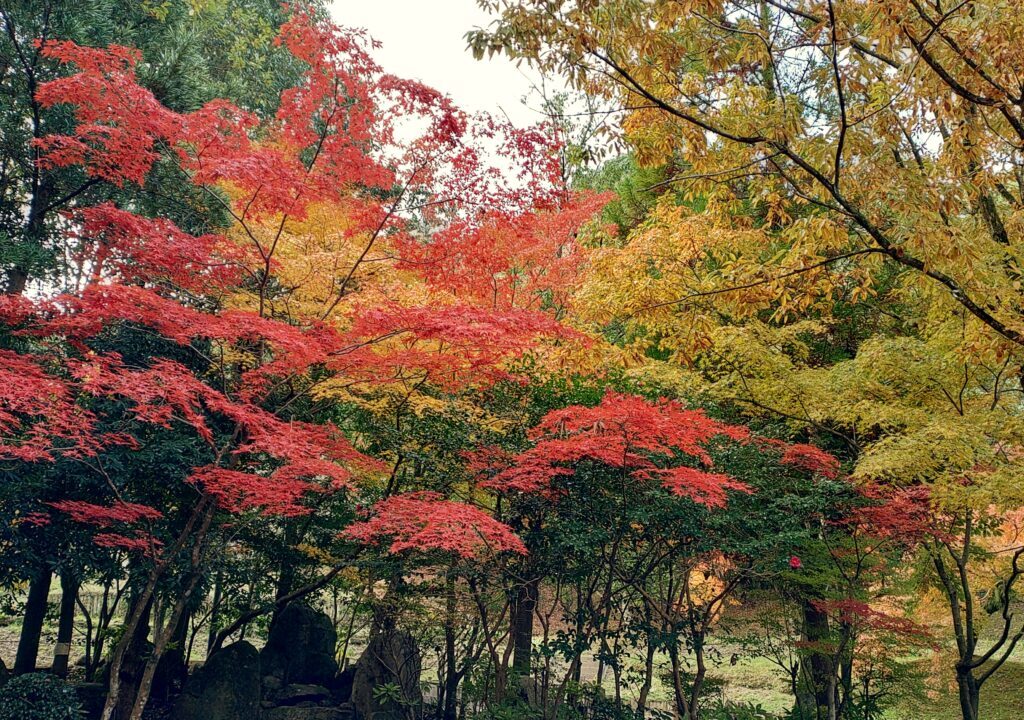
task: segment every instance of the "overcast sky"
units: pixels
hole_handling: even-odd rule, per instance
[[[529,92],[532,83],[527,76],[537,78],[526,68],[521,70],[501,56],[477,62],[465,48],[464,34],[471,29],[488,24],[488,16],[478,8],[474,0],[332,0],[331,14],[339,25],[364,28],[384,46],[375,55],[385,70],[399,76],[419,80],[449,95],[465,110],[499,113],[501,108],[518,125],[529,125],[543,118],[520,103],[521,98]]]

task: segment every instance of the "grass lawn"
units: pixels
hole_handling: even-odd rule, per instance
[[[751,658],[742,660],[734,666],[725,665],[714,669],[712,675],[726,681],[725,694],[731,701],[757,703],[770,712],[782,714],[791,706],[792,701],[787,688],[778,675],[777,668],[765,659]],[[980,710],[981,720],[1024,720],[1024,661],[1018,652],[1014,658],[1003,665],[982,688]],[[952,669],[948,678],[937,678],[930,684],[944,688],[923,699],[911,697],[917,693],[910,693],[885,715],[887,720],[959,720],[961,716],[955,687],[952,683]],[[921,670],[935,672],[935,668],[926,660],[920,660]]]
[[[772,713],[783,715],[792,704],[790,693],[776,666],[765,658],[739,657],[737,662],[716,664],[709,670],[709,676],[723,683],[724,697],[733,702],[755,704]],[[925,674],[943,672],[943,677],[934,677],[926,684],[934,690],[926,697],[920,698],[916,692],[909,692],[886,715],[886,720],[960,720],[959,706],[950,668],[937,669],[928,659],[912,660]],[[982,688],[980,713],[982,720],[1024,720],[1024,650],[1018,649],[1011,660],[1004,664]],[[0,628],[0,655],[10,665],[13,660],[20,623],[14,622]],[[670,699],[669,689],[656,680],[650,700],[664,702]],[[55,629],[47,626],[45,642],[51,642]],[[432,672],[425,667],[424,678],[432,677]],[[44,665],[50,660],[41,653],[40,659]],[[723,657],[729,657],[728,648],[723,648]],[[611,680],[607,679],[608,691],[612,691]],[[627,690],[626,701],[634,699]]]
[[[979,713],[982,720],[1024,720],[1024,662],[1016,661],[1007,661],[982,688],[980,702]],[[960,716],[958,699],[955,690],[933,699],[919,700],[912,703],[901,704],[890,713],[893,720],[957,720]]]

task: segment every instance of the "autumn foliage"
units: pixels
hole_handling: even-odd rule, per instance
[[[383,73],[371,56],[373,42],[362,32],[337,28],[298,7],[280,30],[277,43],[305,68],[299,84],[282,92],[277,113],[264,119],[220,99],[187,113],[168,109],[138,81],[139,52],[125,47],[90,48],[51,38],[36,44],[41,57],[64,66],[66,73],[39,86],[36,97],[42,108],[66,107],[74,116],[72,129],[35,140],[42,170],[79,167],[87,176],[119,188],[143,184],[158,165],[172,172],[222,212],[227,224],[194,236],[165,217],[147,217],[110,201],[66,213],[71,274],[63,291],[2,299],[3,317],[23,351],[3,350],[0,420],[3,457],[27,463],[79,460],[101,469],[111,447],[151,452],[160,432],[190,432],[204,461],[177,470],[179,487],[149,488],[111,477],[101,497],[60,499],[32,513],[34,527],[46,527],[48,512],[91,528],[97,546],[130,552],[150,569],[139,596],[146,603],[186,547],[192,573],[203,572],[210,533],[255,516],[281,520],[314,514],[326,497],[356,497],[388,468],[336,424],[289,409],[358,390],[360,397],[483,386],[511,377],[509,363],[547,341],[579,343],[581,336],[560,323],[548,298],[562,303],[580,265],[575,233],[601,208],[602,198],[577,195],[558,185],[557,143],[545,128],[519,129],[501,120],[467,115],[433,89]],[[383,497],[369,519],[351,526],[343,536],[361,543],[387,542],[390,552],[434,550],[464,559],[525,551],[520,539],[485,510],[434,493]],[[148,356],[109,347],[111,338],[134,333],[159,340]],[[487,145],[503,145],[518,169],[511,175],[489,164]],[[310,241],[319,243],[320,263],[303,270]],[[179,498],[172,509],[144,501],[168,493]],[[115,682],[106,707],[112,713],[121,689]],[[128,647],[121,642],[113,658],[118,668]],[[142,617],[130,615],[126,639]]]
[[[439,385],[502,377],[501,365],[540,338],[566,334],[533,300],[541,289],[560,288],[572,274],[556,266],[573,261],[571,232],[599,207],[593,200],[573,209],[561,226],[522,212],[539,204],[547,216],[560,217],[556,193],[542,188],[553,172],[546,137],[487,120],[480,127],[437,92],[384,74],[369,56],[370,42],[362,33],[339,30],[298,11],[282,28],[279,42],[308,67],[300,85],[284,92],[277,115],[266,124],[221,100],[184,115],[165,108],[136,79],[137,52],[124,48],[83,48],[62,40],[42,43],[41,53],[73,68],[73,73],[39,87],[42,106],[70,105],[76,114],[74,132],[43,138],[38,145],[44,167],[74,166],[113,184],[142,183],[158,159],[170,157],[184,181],[206,188],[222,202],[236,228],[229,234],[189,235],[164,218],[146,218],[108,203],[75,211],[71,216],[81,290],[33,302],[7,298],[21,335],[70,348],[63,378],[46,370],[46,355],[11,355],[3,372],[11,374],[3,415],[7,455],[30,461],[98,453],[105,443],[138,443],[130,434],[96,435],[87,397],[125,399],[132,421],[168,427],[183,422],[209,445],[217,461],[190,471],[184,480],[231,512],[253,510],[285,516],[309,512],[307,494],[355,487],[354,478],[379,469],[335,428],[282,419],[262,404],[276,386],[318,368],[356,383],[385,384],[414,374]],[[453,296],[452,300],[419,305],[383,300],[371,292],[344,300],[349,315],[274,317],[265,286],[284,261],[289,227],[325,203],[339,207],[348,218],[344,233],[353,243],[386,235],[400,262]],[[463,239],[493,231],[497,222],[535,257],[531,274],[546,278],[514,289],[522,300],[498,303],[478,292],[463,293],[440,268],[452,262]],[[128,367],[117,353],[95,352],[89,345],[109,328],[127,324],[145,327],[186,348],[204,342],[222,356],[241,353],[229,383],[216,386],[175,360],[155,358],[145,367]],[[396,206],[372,199],[368,191],[396,186],[406,192],[434,193],[441,206],[456,208],[454,224],[442,227],[435,241],[422,245],[403,228]],[[497,195],[495,173],[464,138],[503,136],[534,167]],[[494,274],[521,263],[510,243],[489,235],[483,242]],[[394,123],[412,116],[425,120],[426,130],[403,148],[392,142]],[[229,300],[243,286],[257,286],[255,306],[233,309]],[[84,505],[71,514],[77,519],[104,518],[103,505],[90,514]],[[232,428],[228,444],[211,426],[225,422]],[[206,295],[222,307],[192,301],[194,294]],[[474,284],[484,275],[469,267]],[[521,242],[531,228],[537,239]]]
[[[29,489],[7,516],[7,542],[44,604],[52,572],[128,583],[121,634],[109,632],[109,686],[103,720],[140,720],[162,655],[207,620],[210,652],[329,585],[377,637],[421,612],[438,648],[438,717],[455,720],[470,679],[495,717],[520,699],[512,680],[537,677],[538,718],[566,718],[584,703],[588,652],[615,684],[618,711],[625,686],[639,677],[639,718],[661,671],[679,717],[696,720],[707,707],[708,666],[724,647],[764,644],[796,699],[834,710],[858,693],[884,695],[863,667],[902,643],[935,646],[934,630],[900,612],[910,568],[927,565],[964,628],[977,592],[971,560],[985,553],[987,601],[1005,629],[996,649],[1018,644],[1010,588],[1024,573],[1012,508],[1022,439],[1006,378],[1019,376],[1017,303],[976,303],[988,273],[1008,296],[1017,276],[1014,244],[977,252],[979,228],[995,212],[973,188],[919,213],[878,194],[879,177],[941,195],[973,173],[1004,203],[1014,183],[967,152],[928,169],[914,130],[879,124],[897,98],[883,91],[889,77],[845,76],[841,64],[862,71],[897,43],[891,35],[876,47],[821,32],[861,17],[856,7],[831,16],[818,5],[771,30],[707,3],[610,4],[627,21],[622,32],[591,2],[553,24],[544,3],[492,3],[509,35],[470,34],[471,44],[569,72],[574,85],[629,106],[617,131],[630,148],[628,171],[607,182],[565,163],[594,139],[571,147],[572,123],[557,112],[534,128],[463,110],[439,90],[388,73],[374,58],[375,42],[365,31],[337,26],[304,4],[284,8],[272,42],[298,77],[266,109],[224,99],[172,104],[150,83],[150,57],[121,44],[95,48],[47,35],[29,46],[52,72],[32,88],[36,110],[63,118],[30,141],[37,173],[69,173],[85,183],[52,209],[59,267],[0,298],[0,470]],[[838,137],[813,131],[784,107],[809,95],[784,71],[762,77],[776,48],[746,43],[774,31],[832,51],[808,76],[855,84],[856,105],[893,146],[876,152],[844,115]],[[740,639],[722,619],[742,603],[741,623],[752,623],[762,601],[777,625]],[[922,103],[892,121],[921,117],[974,123],[958,109]],[[977,278],[935,245],[935,233],[983,261]],[[974,629],[957,635],[960,667],[976,671]],[[891,292],[899,307],[868,323],[869,301]],[[974,148],[977,137],[957,126],[940,144]],[[689,69],[670,83],[653,66]],[[199,622],[197,611],[212,595],[220,604]],[[921,94],[923,79],[906,69],[908,87]],[[767,2],[764,17],[793,11]]]
[[[447,501],[435,493],[423,492],[394,496],[383,501],[376,507],[372,518],[352,525],[344,532],[348,537],[363,542],[374,544],[390,542],[387,550],[392,553],[411,551],[440,551],[454,554],[464,559],[479,558],[501,552],[525,553],[526,549],[521,540],[505,525],[495,520],[484,511],[467,504]]]
[[[516,457],[511,467],[496,476],[489,484],[502,490],[535,493],[556,492],[555,480],[573,474],[575,465],[586,460],[618,469],[634,481],[657,482],[672,493],[712,507],[725,505],[727,491],[750,491],[744,484],[723,474],[677,463],[679,459],[708,466],[712,459],[704,446],[717,437],[743,441],[748,435],[746,429],[714,421],[698,410],[687,410],[675,401],[651,402],[639,397],[609,392],[596,407],[573,406],[551,412],[532,430],[533,446]]]

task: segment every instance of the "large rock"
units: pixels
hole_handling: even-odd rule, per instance
[[[260,656],[255,647],[246,641],[239,641],[220,650],[210,657],[205,664],[188,678],[172,712],[172,720],[254,720],[260,716]]]
[[[93,682],[94,683],[80,683],[75,686],[76,693],[86,718],[93,719],[97,719],[101,716],[106,697],[106,688],[105,684]]]
[[[355,666],[351,699],[358,720],[403,720],[418,712],[422,705],[422,695],[420,687],[421,660],[419,650],[413,637],[400,629],[376,633]],[[391,686],[394,692],[381,695],[380,690],[384,686]]]
[[[351,708],[300,707],[278,707],[265,710],[261,720],[353,720],[353,714]]]
[[[265,676],[273,676],[280,680],[282,685],[295,684],[330,685],[339,669],[334,657],[337,641],[337,635],[332,621],[326,614],[300,604],[293,604],[284,608],[271,626],[267,642],[260,654],[262,671]]]
[[[182,649],[176,647],[168,650],[163,654],[158,662],[151,685],[150,697],[156,701],[166,702],[182,689],[188,676],[188,669]]]
[[[520,693],[520,697],[526,701],[529,707],[535,709],[540,708],[540,690],[536,678],[531,675],[520,675],[518,678]]]
[[[341,704],[349,702],[351,700],[353,684],[356,670],[354,663],[338,673],[329,687],[335,704]]]
[[[277,705],[284,706],[306,706],[326,704],[330,697],[330,691],[324,686],[304,684],[290,684],[278,692],[274,700]]]

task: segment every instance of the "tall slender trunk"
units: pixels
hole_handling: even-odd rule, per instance
[[[177,628],[199,580],[199,573],[193,572],[187,587],[178,597],[173,605],[167,625],[163,627],[157,626],[154,635],[154,645],[143,666],[141,675],[128,718],[132,720],[141,720],[144,711],[149,698],[157,667],[169,643],[177,632]],[[193,560],[193,566],[197,565]]]
[[[457,698],[458,686],[461,679],[457,664],[456,632],[455,627],[457,607],[456,603],[454,577],[449,577],[447,584],[447,590],[444,631],[445,635],[445,666],[443,714],[443,720],[457,720]]]
[[[218,570],[214,583],[214,588],[209,625],[209,632],[207,644],[207,655],[209,656],[215,649],[216,640],[220,630],[220,610],[222,594],[222,586],[223,580],[222,571]]]
[[[30,186],[30,194],[22,242],[30,242],[42,246],[45,239],[45,221],[50,197],[52,193],[52,182],[42,171],[36,163],[38,159],[38,151],[34,150],[32,176]],[[3,294],[20,295],[25,291],[29,278],[29,269],[23,263],[17,263],[8,271]],[[36,84],[31,78],[28,84],[30,94],[33,98],[32,105],[32,121],[33,139],[42,138],[41,109],[34,99]]]
[[[87,607],[81,600],[81,592],[77,599],[78,605],[86,624],[85,643],[85,676],[87,682],[93,682],[102,660],[106,634],[120,604],[124,587],[118,583],[111,598],[111,587],[117,582],[113,577],[108,576],[104,579],[102,599],[98,614],[94,621]]]
[[[149,614],[153,597],[162,572],[159,566],[151,572],[143,589],[135,599],[126,616],[123,636],[114,648],[111,659],[107,698],[101,716],[101,720],[126,720],[127,715],[123,707],[127,702],[129,713],[137,689],[132,679],[136,654],[135,650],[140,634],[144,640],[148,635]]]
[[[191,646],[189,640],[191,620],[194,612],[193,595],[189,594],[182,612],[176,613],[176,607],[172,609],[172,617],[163,632],[168,639],[162,655],[154,650],[154,654],[160,655],[155,665],[156,672],[151,690],[149,695],[164,703],[183,685],[186,678]],[[153,634],[159,639],[159,629]]]
[[[827,613],[820,610],[809,600],[804,600],[801,604],[804,640],[808,643],[810,650],[806,659],[807,679],[810,685],[810,693],[813,697],[815,706],[819,710],[814,714],[821,718],[821,710],[834,707],[834,680],[835,672],[830,656],[821,649],[830,641],[830,625]]]
[[[533,635],[534,615],[537,604],[539,592],[539,579],[530,579],[520,586],[512,615],[512,627],[514,651],[513,660],[513,672],[518,675],[527,676],[531,673],[531,659],[533,643]]]
[[[454,631],[446,629],[446,665],[444,691],[443,720],[457,720],[458,698],[458,686],[460,682],[460,674],[456,666]]]
[[[794,720],[810,720],[806,710],[806,697],[800,685],[801,668],[799,660],[789,670],[789,679],[790,691],[794,701]]]
[[[145,616],[148,632],[148,615],[159,583],[168,567],[159,561],[150,571],[135,606],[129,613],[125,622],[125,635],[115,647],[111,660],[110,682],[107,696],[100,720],[131,720],[140,715],[146,698],[142,697],[149,689],[122,682],[122,670],[129,671],[125,663],[130,656],[131,641],[140,631]],[[165,551],[169,558],[186,546],[188,540],[192,539],[191,561],[193,571],[197,570],[200,555],[214,514],[213,499],[205,495],[194,508],[173,546]],[[147,673],[145,662],[139,669],[141,673]],[[159,661],[158,652],[154,661]],[[186,593],[191,593],[193,585]],[[123,715],[125,706],[128,712]]]
[[[284,542],[286,546],[281,555],[279,568],[275,590],[275,601],[279,601],[290,594],[296,585],[297,577],[297,566],[294,549],[303,538],[304,530],[294,522],[286,523],[284,534]],[[275,606],[271,618],[271,625],[275,621],[284,605]]]
[[[842,622],[840,626],[840,652],[837,658],[838,667],[836,691],[834,695],[833,702],[836,708],[834,714],[837,718],[844,717],[853,694],[853,654],[852,649],[856,642],[853,627],[848,623]]]
[[[623,674],[621,666],[616,662],[612,667],[613,676],[614,698],[616,709],[621,710],[623,705],[622,700],[623,678]]]
[[[43,567],[31,578],[13,671],[17,674],[35,672],[41,635],[48,602],[48,597],[52,579],[52,573],[50,567]]]
[[[70,653],[73,636],[75,611],[80,582],[77,577],[66,571],[60,575],[60,580],[62,592],[58,625],[58,630],[52,666],[52,673],[59,677],[67,677]]]
[[[543,707],[544,717],[552,720],[559,717],[569,689],[569,680],[578,676],[579,668],[582,656],[581,652],[575,651],[571,660],[569,668],[562,680],[557,686],[554,700],[549,706],[547,696],[545,696]]]
[[[693,643],[693,653],[695,657],[697,668],[691,686],[690,695],[689,720],[699,720],[699,716],[701,703],[701,695],[707,671],[705,657],[704,644],[705,640],[703,634],[694,634],[692,639]]]
[[[202,506],[202,511],[197,510],[193,518],[199,519],[199,523],[189,556],[189,579],[184,590],[179,592],[172,607],[168,622],[165,626],[158,625],[155,630],[153,648],[142,669],[142,673],[134,698],[128,720],[141,720],[144,711],[148,701],[157,666],[167,646],[175,632],[202,576],[200,568],[205,552],[207,536],[214,514],[215,506],[211,502]]]
[[[643,720],[646,713],[646,707],[653,682],[654,667],[655,647],[654,643],[648,637],[645,660],[643,682],[639,694],[637,702],[637,717]]]
[[[965,720],[978,720],[979,696],[980,690],[979,686],[970,670],[963,671],[958,667],[957,676],[958,693],[962,717]]]
[[[508,683],[510,664],[510,660],[513,656],[513,643],[507,643],[503,651],[500,655],[496,652],[492,652],[493,663],[495,668],[493,701],[497,704],[503,703],[506,697],[508,690]]]
[[[116,647],[111,662],[107,701],[103,713],[103,720],[129,720],[148,653],[148,643],[153,603],[153,595],[144,591],[132,603],[125,625],[125,634]]]
[[[685,691],[683,680],[683,670],[679,655],[679,648],[673,643],[669,648],[671,671],[672,686],[676,709],[676,716],[680,718],[690,718],[690,709],[688,695]]]

